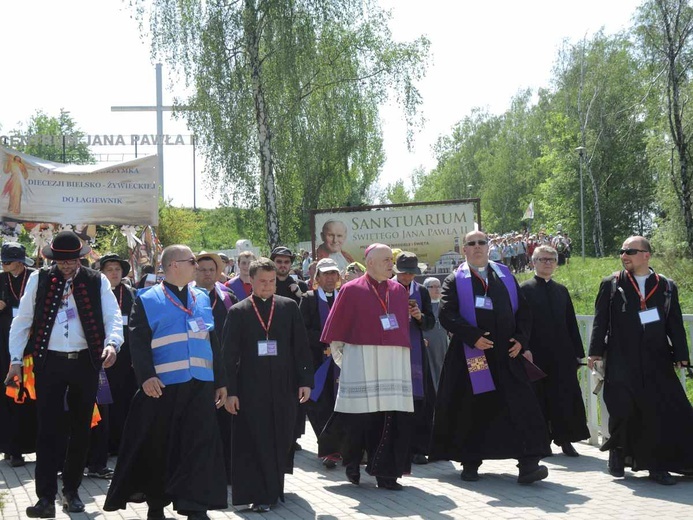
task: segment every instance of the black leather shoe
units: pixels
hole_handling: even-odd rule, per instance
[[[30,518],[55,518],[56,515],[55,502],[56,501],[45,498],[40,498],[36,505],[28,507],[26,510],[26,515]]]
[[[471,482],[477,482],[480,478],[478,472],[478,467],[471,468],[463,467],[463,469],[460,476],[462,481]]]
[[[618,449],[611,449],[609,452],[608,470],[610,475],[617,478],[623,478],[625,475],[625,459],[622,450],[617,448]]]
[[[334,469],[336,466],[336,461],[333,460],[329,458],[325,457],[322,461],[323,466],[328,469]]]
[[[570,457],[579,457],[579,454],[570,442],[567,442],[561,445],[562,452],[567,456]]]
[[[403,486],[396,481],[396,479],[385,479],[377,478],[377,487],[382,489],[398,491],[403,489]]]
[[[197,511],[195,512],[191,512],[186,515],[189,520],[210,520],[208,516],[205,511]]]
[[[347,467],[346,470],[346,475],[348,480],[353,484],[358,486],[360,483],[360,471],[358,468],[354,469]]]
[[[548,467],[539,464],[536,468],[528,472],[524,473],[521,472],[518,478],[517,482],[521,484],[528,484],[545,479],[548,475]]]
[[[10,465],[13,467],[20,467],[25,465],[25,460],[23,456],[21,455],[17,456],[13,455],[10,458]]]
[[[428,464],[428,460],[425,455],[421,454],[414,454],[412,457],[412,462],[413,464],[422,465]]]
[[[649,479],[659,484],[669,486],[674,485],[677,483],[675,478],[672,475],[665,471],[649,471]]]
[[[65,493],[62,500],[62,507],[64,512],[71,513],[79,513],[84,512],[85,508],[84,504],[80,498],[77,492],[72,493]]]
[[[271,506],[268,504],[253,504],[252,507],[252,511],[257,512],[262,512],[260,513],[268,512],[271,510]]]

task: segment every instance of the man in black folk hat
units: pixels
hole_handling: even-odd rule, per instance
[[[25,465],[23,454],[35,452],[36,435],[36,412],[34,387],[30,384],[21,387],[10,389],[11,396],[0,397],[0,449],[13,467]],[[0,379],[4,381],[10,364],[9,343],[9,332],[12,321],[18,310],[20,299],[25,289],[28,278],[34,270],[29,267],[34,265],[33,260],[26,257],[24,245],[14,242],[3,243],[0,254],[3,270],[0,276]]]
[[[396,264],[393,268],[398,282],[406,288],[409,293],[409,333],[411,345],[410,353],[414,404],[414,420],[410,447],[413,464],[426,464],[433,420],[433,415],[435,404],[435,389],[429,366],[427,354],[424,344],[423,331],[431,330],[435,326],[436,320],[434,315],[430,296],[427,289],[414,280],[415,276],[421,274],[417,256],[413,252],[404,251],[396,258]]]
[[[10,332],[10,350],[11,364],[5,384],[11,384],[15,377],[21,377],[22,356],[33,355],[38,415],[37,457],[35,474],[36,490],[39,499],[36,505],[27,508],[26,513],[29,518],[49,518],[55,516],[55,499],[57,492],[57,472],[63,466],[63,509],[68,512],[83,512],[84,505],[78,494],[87,455],[91,418],[96,397],[100,370],[112,366],[123,340],[121,313],[107,277],[99,272],[80,265],[80,259],[92,249],[83,243],[73,231],[61,231],[41,253],[55,264],[30,275]],[[61,428],[66,402],[69,409],[67,452],[64,457]]]

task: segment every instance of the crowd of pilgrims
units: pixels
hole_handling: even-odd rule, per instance
[[[113,253],[87,267],[83,257],[89,246],[66,247],[75,238],[61,232],[45,250],[48,291],[59,292],[66,277],[64,300],[65,339],[71,320],[80,319],[90,349],[83,298],[70,316],[70,282],[77,283],[80,271],[109,284],[113,300],[102,293],[104,323],[108,304],[119,307],[122,322],[102,324],[107,349],[96,347],[98,375],[86,439],[76,426],[78,385],[70,374],[55,405],[41,395],[56,331],[43,333],[41,278],[19,243],[3,244],[0,286],[0,354],[8,391],[2,405],[0,449],[11,466],[25,465],[24,454],[37,452],[37,502],[27,516],[46,518],[54,513],[56,472],[63,471],[63,508],[70,513],[85,510],[77,491],[83,475],[111,480],[104,510],[124,509],[128,502],[147,502],[149,519],[162,519],[168,505],[189,518],[207,518],[206,510],[227,508],[227,485],[231,486],[232,502],[264,513],[284,499],[284,475],[292,473],[294,456],[307,419],[318,440],[318,464],[326,471],[343,466],[347,481],[360,486],[362,466],[382,490],[402,490],[399,478],[412,472],[411,465],[449,459],[462,464],[461,480],[477,482],[484,459],[517,459],[518,483],[531,484],[549,476],[540,459],[552,456],[551,441],[568,457],[580,456],[572,443],[590,438],[578,375],[585,353],[569,291],[551,279],[557,264],[569,258],[569,246],[558,251],[556,237],[499,237],[475,231],[464,237],[464,261],[449,277],[423,276],[417,255],[375,243],[365,250],[365,263],[351,262],[343,271],[331,257],[313,263],[309,253],[277,246],[267,259],[245,250],[235,259],[178,245],[165,248],[159,270],[147,269],[134,281],[129,263]],[[676,378],[672,361],[687,365],[688,351],[675,284],[636,263],[650,247],[637,236],[620,251],[625,270],[601,283],[588,365],[604,374],[604,352],[610,352],[605,396],[611,419],[604,449],[609,450],[609,473],[623,477],[625,467],[649,471],[651,479],[663,485],[677,482],[670,472],[689,474],[693,468],[693,412]],[[636,321],[652,296],[660,311],[659,319]],[[520,285],[511,272],[529,266],[536,276]],[[663,337],[668,339],[662,352],[641,354]],[[82,265],[67,273],[63,267],[81,257]],[[72,352],[57,352],[59,359],[78,359]],[[41,336],[50,336],[47,351],[38,345]],[[109,325],[123,330],[109,340]],[[16,338],[30,341],[22,353]],[[106,351],[112,346],[118,352],[114,362]],[[109,456],[118,456],[115,468],[108,467]],[[24,367],[23,376],[11,370],[19,364]],[[50,447],[40,444],[52,434]]]

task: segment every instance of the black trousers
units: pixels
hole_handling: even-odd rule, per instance
[[[90,444],[88,456],[87,468],[91,471],[98,471],[107,467],[108,460],[110,423],[109,424],[110,405],[97,405],[101,419],[97,425],[90,430]]]
[[[63,471],[63,493],[75,493],[79,487],[86,462],[89,441],[91,420],[98,384],[98,371],[93,367],[88,350],[80,351],[77,359],[68,359],[48,350],[45,362],[39,371],[35,373],[37,397],[38,431],[37,438],[37,457],[35,473],[37,497],[54,500],[57,493],[57,474],[62,465]],[[65,437],[69,438],[66,454],[63,450]],[[69,411],[65,414],[65,402]]]

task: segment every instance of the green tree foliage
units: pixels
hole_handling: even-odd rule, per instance
[[[25,123],[20,123],[17,129],[12,130],[9,135],[27,135],[54,136],[59,137],[66,136],[73,137],[73,140],[65,140],[64,145],[60,139],[47,143],[41,142],[18,147],[19,151],[50,161],[77,164],[87,164],[95,162],[86,144],[78,142],[85,135],[79,128],[69,112],[62,109],[57,117],[51,116],[39,110]]]
[[[679,231],[684,230],[687,254],[693,253],[693,166],[691,162],[691,144],[693,137],[690,127],[693,117],[688,101],[693,93],[692,69],[693,47],[693,9],[687,0],[649,0],[643,4],[638,13],[636,31],[648,88],[648,122],[652,130],[651,149],[654,153],[650,157],[651,162],[660,166],[663,172],[667,172],[670,180],[670,190],[664,189],[659,191],[663,198],[663,227],[673,234],[668,238],[661,232],[657,234],[662,243],[676,248],[681,243]],[[672,190],[678,205],[678,211],[672,213],[671,196]],[[670,157],[670,169],[664,165],[663,159]]]
[[[185,0],[158,0],[152,4],[150,24],[155,53],[178,68],[195,93],[184,103],[193,109],[184,113],[201,141],[201,149],[207,155],[212,184],[220,190],[224,200],[242,208],[262,208],[268,244],[308,237],[308,211],[314,208],[363,204],[383,162],[378,107],[392,92],[402,107],[411,133],[418,122],[416,110],[421,99],[414,83],[422,76],[429,43],[423,37],[411,43],[393,43],[387,24],[388,17],[373,0],[299,0],[291,2],[280,0],[247,0],[236,2]],[[143,1],[137,4],[144,11]]]
[[[159,226],[157,227],[158,239],[163,247],[175,244],[180,244],[193,245],[194,241],[198,239],[202,225],[202,220],[196,212],[188,208],[178,207],[173,206],[170,199],[166,201],[160,200],[159,207]]]
[[[386,203],[391,204],[404,204],[412,201],[412,199],[408,189],[405,187],[403,178],[387,186],[385,192]]]

